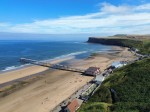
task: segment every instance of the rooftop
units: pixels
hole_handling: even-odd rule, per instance
[[[115,67],[116,68],[122,67],[123,66],[127,64],[124,62],[113,62],[111,66]]]
[[[75,112],[79,107],[79,105],[77,99],[75,99],[71,102],[70,102],[68,106],[67,105],[67,109],[70,111],[68,112]]]

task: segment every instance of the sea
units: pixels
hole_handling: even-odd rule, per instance
[[[63,41],[59,42],[45,41],[26,41],[21,41],[15,40],[17,41],[7,40],[0,40],[0,71],[6,71],[11,70],[25,66],[19,62],[20,57],[21,58],[30,58],[32,59],[41,61],[42,60],[55,60],[63,58],[72,56],[76,59],[83,59],[88,57],[91,53],[100,52],[106,52],[112,49],[112,47],[99,44],[95,44],[87,43],[83,41]]]

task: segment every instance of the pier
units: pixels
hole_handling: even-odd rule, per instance
[[[28,63],[41,66],[48,67],[54,69],[62,70],[67,71],[76,72],[81,73],[85,73],[85,70],[74,68],[64,65],[56,64],[52,64],[47,62],[34,60],[25,58],[20,58],[20,62],[23,63]]]

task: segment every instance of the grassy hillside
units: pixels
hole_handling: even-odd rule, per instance
[[[116,70],[115,71],[112,75],[105,80],[102,85],[96,93],[92,96],[88,102],[82,105],[78,112],[150,112],[150,58],[148,58],[126,66],[120,69]]]
[[[93,37],[89,38],[88,42],[93,43],[98,43],[108,45],[114,45],[126,47],[130,47],[131,49],[131,47],[139,49],[141,54],[150,54],[150,39],[145,39],[141,40],[143,39],[138,40],[140,39],[135,39],[121,38],[122,37],[118,38],[112,38],[114,37],[108,38],[96,38]]]
[[[150,40],[144,40],[143,42],[143,46],[140,48],[139,48],[141,52],[141,53],[146,54],[150,54]]]
[[[122,40],[119,40],[124,46],[131,47],[139,49],[139,53],[144,54],[150,54],[150,40],[149,39],[145,40],[135,40],[137,41],[130,39],[126,39]]]

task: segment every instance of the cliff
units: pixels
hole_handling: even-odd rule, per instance
[[[86,42],[91,43],[97,43],[105,45],[111,45],[124,47],[135,48],[139,50],[139,53],[144,54],[150,54],[150,40],[149,38],[145,40],[146,39],[131,38],[125,38],[119,37],[117,38],[113,37],[103,38],[89,37],[88,41]]]
[[[142,41],[129,39],[126,39],[122,38],[124,39],[120,38],[103,38],[89,37],[88,41],[86,42],[91,43],[97,43],[105,45],[112,45],[126,47],[138,47],[142,45]]]

